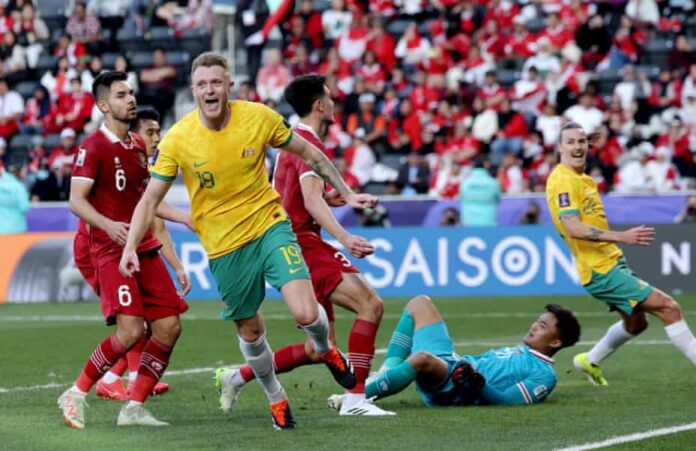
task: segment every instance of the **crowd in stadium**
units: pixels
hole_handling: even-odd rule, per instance
[[[291,117],[292,111],[282,99],[283,89],[294,76],[315,72],[325,75],[336,102],[336,118],[325,143],[341,172],[354,187],[380,194],[428,194],[441,198],[457,198],[460,184],[478,157],[498,179],[505,193],[541,192],[555,160],[554,148],[562,121],[575,120],[594,136],[588,170],[603,192],[666,192],[693,188],[696,174],[696,25],[692,0],[644,0],[589,2],[578,0],[511,1],[507,0],[349,0],[280,2],[289,9],[280,22],[282,39],[274,39],[264,27],[269,14],[262,0],[238,0],[236,22],[245,42],[247,82],[237,83],[235,98],[262,101]],[[152,105],[165,117],[173,117],[174,90],[187,88],[164,48],[157,46],[135,73],[122,42],[124,28],[132,27],[138,40],[148,36],[148,31],[168,27],[173,41],[190,29],[202,30],[208,41],[214,22],[211,0],[169,2],[136,0],[75,2],[59,29],[41,19],[56,12],[36,10],[29,0],[16,0],[0,6],[0,147],[4,163],[27,183],[33,200],[66,200],[72,158],[81,135],[94,129],[100,119],[90,92],[91,82],[102,69],[127,70],[141,105]],[[41,63],[48,54],[56,66],[43,71]]]

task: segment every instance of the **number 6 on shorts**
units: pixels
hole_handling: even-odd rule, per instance
[[[128,285],[121,285],[118,289],[118,297],[120,305],[124,307],[131,305],[132,301],[132,296]]]

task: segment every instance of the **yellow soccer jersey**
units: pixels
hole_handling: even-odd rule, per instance
[[[591,280],[592,271],[605,274],[616,265],[617,261],[622,255],[621,249],[613,243],[574,239],[567,236],[561,219],[564,215],[577,214],[582,222],[602,230],[608,230],[608,225],[603,205],[594,180],[585,174],[579,174],[570,168],[562,164],[558,164],[549,176],[546,187],[546,197],[549,211],[556,229],[567,243],[576,260],[577,269],[580,276],[581,283],[586,286]]]
[[[168,132],[158,147],[155,164],[151,170],[152,177],[167,181],[175,178],[180,167],[191,201],[192,220],[209,258],[219,257],[241,247],[257,238],[273,225],[286,219],[286,214],[281,205],[279,194],[271,187],[265,165],[266,145],[278,148],[287,144],[293,136],[288,123],[278,114],[263,104],[243,101],[230,101],[231,118],[223,130],[215,131],[204,127],[199,118],[199,110],[195,109],[177,122]]]

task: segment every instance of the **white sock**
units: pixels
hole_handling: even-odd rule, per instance
[[[107,384],[111,384],[115,382],[120,379],[120,376],[115,374],[111,371],[107,371],[102,378],[102,381]]]
[[[588,361],[593,364],[598,365],[613,353],[622,345],[634,337],[624,329],[623,321],[618,321],[609,328],[605,334],[594,346],[587,354]]]
[[[276,376],[273,361],[273,354],[264,334],[254,342],[248,343],[239,336],[239,342],[241,351],[246,361],[252,369],[257,379],[262,386],[270,402],[273,403],[281,401],[287,397]]]
[[[242,376],[240,371],[234,371],[232,375],[231,383],[236,386],[242,386],[246,384],[246,382]]]
[[[318,305],[318,317],[314,322],[308,325],[302,326],[302,328],[312,341],[315,351],[320,355],[328,352],[331,348],[329,340],[329,324],[327,315],[324,309],[321,305]]]
[[[343,398],[341,411],[349,410],[364,400],[365,400],[365,393],[345,393]]]
[[[84,396],[88,395],[86,394],[88,393],[81,390],[76,386],[78,385],[73,385],[71,389],[71,391],[75,392],[80,395]]]
[[[129,377],[128,375],[129,383],[130,384],[134,383],[137,377],[137,372],[129,372]]]
[[[692,363],[696,364],[696,339],[684,320],[681,320],[665,327],[665,332],[674,345],[686,355],[686,357],[690,359]]]
[[[141,402],[130,400],[126,403],[126,408],[131,408],[139,406],[142,406],[143,403]]]

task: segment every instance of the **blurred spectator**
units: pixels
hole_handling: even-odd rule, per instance
[[[87,10],[86,3],[82,1],[78,1],[74,5],[72,13],[66,25],[66,33],[70,35],[74,40],[85,45],[91,54],[100,54],[102,50],[100,45],[101,33],[101,25],[99,20],[93,12]]]
[[[655,26],[660,18],[659,9],[655,0],[629,0],[626,6],[625,15],[639,25],[647,24]]]
[[[444,211],[440,220],[440,226],[449,227],[454,227],[460,225],[460,213],[455,208],[449,207]]]
[[[540,108],[547,96],[546,88],[543,82],[539,77],[538,72],[535,67],[531,66],[527,72],[526,76],[515,82],[509,96],[513,103],[512,104],[513,109],[523,114],[527,122],[527,125],[531,127],[534,123],[535,119],[540,113]]]
[[[414,66],[425,59],[431,48],[431,44],[427,38],[421,36],[417,26],[415,23],[411,23],[406,29],[403,35],[398,42],[395,51],[395,56],[401,60],[407,66]]]
[[[528,131],[524,117],[519,113],[511,109],[511,104],[509,99],[505,97],[500,104],[500,110],[497,114],[498,118],[498,129],[495,140],[492,141],[490,147],[491,153],[490,157],[492,165],[496,167],[502,162],[504,154],[512,153],[516,155],[521,155],[522,147],[525,137]]]
[[[0,161],[0,234],[5,234],[22,233],[27,231],[26,213],[29,209],[29,195],[24,184],[15,173],[17,168],[5,168],[1,158]],[[0,156],[4,153],[6,144],[5,142],[0,141]]]
[[[270,49],[267,54],[266,62],[259,71],[256,80],[256,89],[262,101],[269,99],[279,102],[282,98],[284,89],[291,80],[292,76],[289,69],[283,64],[281,51],[277,49]]]
[[[117,35],[118,31],[123,25],[125,19],[136,1],[132,0],[89,0],[86,8],[98,17],[101,27],[110,32],[109,51],[117,51]]]
[[[364,131],[360,131],[353,134],[354,137],[351,146],[346,149],[344,156],[349,170],[357,179],[361,187],[367,184],[371,178],[371,174],[376,162],[375,154],[368,144],[364,141]]]
[[[366,93],[359,96],[359,111],[350,115],[346,127],[347,132],[353,135],[357,135],[360,129],[361,139],[377,153],[381,155],[386,152],[386,125],[383,117],[375,113],[375,95],[371,93]]]
[[[52,100],[56,100],[65,92],[69,91],[69,80],[79,75],[73,68],[69,67],[68,59],[65,55],[57,59],[56,66],[52,71],[47,71],[41,78],[40,82],[48,91]]]
[[[360,76],[362,76],[367,90],[377,95],[382,95],[385,87],[387,77],[381,65],[377,60],[374,52],[367,50],[362,56],[362,64],[360,64],[357,71]]]
[[[172,95],[176,86],[176,71],[175,67],[167,62],[167,58],[166,51],[160,47],[154,50],[152,64],[147,68],[143,69],[140,73],[138,96],[138,103],[141,105],[152,105],[158,112],[163,119],[174,103],[174,95]]]
[[[575,35],[575,41],[577,45],[582,51],[582,62],[590,69],[594,69],[598,63],[604,59],[611,47],[612,41],[611,36],[600,14],[590,17],[590,20],[581,25]]]
[[[260,0],[239,0],[236,4],[236,14],[235,21],[239,27],[243,38],[247,39],[261,31],[270,14],[266,1]],[[256,80],[257,74],[261,64],[261,59],[263,47],[263,42],[252,45],[246,45],[246,51],[248,70],[248,74],[251,80]]]
[[[178,32],[186,29],[199,27],[205,29],[208,33],[212,33],[213,23],[213,4],[212,0],[188,0],[185,8],[180,6],[178,1],[170,1],[165,3],[157,9],[156,14],[159,18],[167,23],[172,28]]]
[[[696,61],[696,55],[690,44],[686,34],[681,34],[676,35],[673,46],[668,57],[668,63],[669,69],[676,70],[685,71],[689,70],[689,66]]]
[[[690,195],[687,199],[687,203],[674,220],[675,223],[696,223],[696,195]]]
[[[341,158],[334,159],[334,164],[337,170],[346,183],[351,189],[355,190],[359,190],[360,186],[360,182],[356,176],[349,170],[345,159]]]
[[[396,62],[395,50],[396,46],[396,42],[393,36],[386,32],[384,22],[378,18],[373,18],[370,32],[368,36],[369,39],[367,49],[375,53],[377,61],[379,61],[383,66],[387,72],[391,71]]]
[[[22,116],[24,109],[24,103],[20,94],[9,88],[7,80],[0,78],[0,136],[9,142],[12,136],[19,131],[19,120]]]
[[[95,55],[90,57],[88,68],[81,73],[81,79],[82,89],[86,92],[92,92],[92,85],[94,80],[104,69],[102,60],[100,56]]]
[[[45,123],[45,133],[57,133],[67,130],[72,130],[73,134],[81,132],[90,118],[95,103],[91,93],[83,91],[81,80],[76,77],[70,80],[71,86],[70,91],[64,93],[60,96],[51,112],[49,119]]]
[[[664,68],[660,70],[657,82],[653,83],[650,90],[650,94],[647,100],[654,113],[660,113],[668,108],[674,107],[678,107],[681,101],[679,97],[680,84],[680,80],[673,80],[671,70]]]
[[[22,6],[21,13],[21,21],[15,22],[14,29],[18,45],[22,50],[26,57],[28,67],[32,69],[36,67],[39,57],[43,50],[43,45],[40,41],[48,40],[50,36],[48,29],[44,21],[35,15],[34,6],[30,3],[26,3]]]
[[[241,83],[240,83],[237,91],[235,99],[240,100],[255,102],[259,102],[260,100],[259,96],[256,93],[251,82],[246,81]]]
[[[114,62],[114,70],[124,72],[128,75],[127,81],[137,95],[139,91],[139,86],[138,75],[132,70],[130,62],[128,58],[124,54],[119,54],[116,58]]]
[[[475,97],[472,103],[472,133],[473,137],[482,143],[490,143],[491,139],[495,136],[498,131],[498,116],[496,112],[492,110],[485,109],[483,101],[480,97]]]
[[[683,83],[681,94],[681,103],[686,104],[689,97],[696,97],[696,63],[692,63],[689,67],[689,72]]]
[[[562,125],[561,117],[557,115],[555,107],[552,103],[549,102],[544,105],[543,114],[536,119],[536,124],[535,126],[536,130],[542,133],[544,146],[550,148],[556,145],[558,141],[560,129]]]
[[[625,193],[633,193],[646,192],[648,189],[645,168],[645,164],[655,148],[648,142],[644,142],[622,155],[618,163],[618,170],[615,176],[613,185],[616,192]]]
[[[27,166],[28,174],[28,185],[32,186],[36,178],[36,174],[38,171],[42,160],[47,159],[48,153],[44,146],[44,138],[40,135],[33,135],[31,141],[31,146],[28,153],[28,162]]]
[[[24,134],[41,134],[45,125],[45,121],[48,120],[49,114],[51,110],[51,102],[47,89],[39,84],[34,90],[32,97],[27,100],[24,110],[22,120],[19,124],[20,131]]]
[[[407,161],[399,168],[396,183],[402,195],[426,194],[428,192],[430,180],[430,167],[418,152],[413,152],[408,155]]]
[[[540,35],[540,39],[547,39],[552,47],[559,51],[569,43],[573,41],[574,37],[571,30],[570,30],[562,24],[557,13],[549,13],[546,19],[546,26]]]
[[[66,165],[58,168],[53,171],[55,175],[57,188],[57,200],[65,202],[69,200],[70,194],[70,187],[72,171],[72,165]]]
[[[595,165],[599,168],[606,183],[613,183],[614,177],[618,167],[619,159],[624,152],[624,148],[616,135],[609,130],[608,126],[603,124],[596,131],[592,137],[588,159],[590,165]]]
[[[344,0],[331,0],[331,8],[323,11],[321,21],[325,39],[332,44],[343,32],[349,28],[352,21],[352,13],[346,9]]]
[[[81,65],[89,57],[87,49],[84,44],[71,38],[69,34],[64,34],[59,37],[58,42],[53,52],[54,58],[66,57],[68,61],[68,65],[72,68],[75,68]]]
[[[636,62],[638,58],[638,46],[631,34],[630,25],[621,25],[612,40],[612,46],[607,57],[598,64],[597,69],[599,71],[610,69],[618,70],[627,64]]]
[[[534,46],[536,39],[536,37],[530,33],[525,25],[526,19],[521,16],[517,16],[513,19],[514,27],[513,32],[509,35],[504,47],[504,52],[506,57],[520,64],[516,64],[513,66],[517,67],[521,66],[524,59],[531,57],[534,53]]]
[[[56,177],[49,167],[47,158],[40,159],[38,169],[35,174],[35,181],[30,192],[32,202],[49,201],[56,201],[60,199]]]
[[[546,37],[542,37],[537,42],[537,50],[534,56],[526,60],[523,66],[523,76],[527,73],[531,67],[535,67],[541,77],[545,77],[549,73],[559,73],[561,69],[560,61],[556,55],[552,53],[553,49],[550,40]]]
[[[520,219],[520,224],[533,225],[540,223],[541,209],[538,203],[530,200],[525,211]]]
[[[394,116],[389,123],[388,141],[392,150],[397,153],[408,153],[412,151],[419,151],[422,146],[422,139],[421,141],[422,130],[421,123],[417,112],[413,111],[410,100],[407,98],[401,101],[398,112]]]
[[[77,152],[76,139],[76,134],[74,130],[69,128],[64,128],[60,134],[60,143],[55,147],[52,150],[48,157],[47,162],[50,170],[55,171],[67,167],[72,170],[74,158]]]
[[[462,167],[451,158],[445,157],[438,159],[437,165],[434,172],[431,176],[431,180],[429,194],[440,199],[454,199],[459,197],[462,174]]]
[[[25,60],[25,56],[21,46],[16,45],[16,39],[14,33],[11,31],[7,31],[4,35],[2,42],[0,45],[0,76],[10,79],[18,81],[26,67]]]
[[[439,95],[437,90],[426,85],[427,77],[426,73],[422,71],[417,71],[413,77],[414,86],[409,95],[412,107],[416,112],[422,112],[431,110],[436,108],[439,101]]]
[[[301,17],[303,20],[303,26],[305,33],[309,38],[311,42],[311,46],[308,48],[317,48],[321,47],[323,40],[322,18],[322,14],[314,10],[314,2],[311,0],[300,0],[300,9],[297,17]]]
[[[511,194],[518,194],[530,191],[529,190],[529,183],[528,176],[523,169],[521,160],[517,154],[509,153],[504,156],[497,173],[497,177],[503,192]]]
[[[614,94],[620,98],[622,108],[626,110],[630,109],[638,99],[646,99],[651,90],[650,84],[644,72],[640,71],[636,75],[636,70],[634,66],[629,64],[623,68],[623,79],[614,87]]]
[[[495,71],[490,70],[485,73],[483,85],[478,92],[478,96],[482,97],[486,108],[498,111],[501,102],[509,96],[505,88],[501,86],[497,83]]]
[[[290,32],[285,35],[283,55],[287,59],[291,60],[295,58],[298,47],[303,46],[309,55],[309,50],[313,48],[313,42],[307,34],[305,24],[303,17],[299,15],[296,15],[291,18],[290,25]]]
[[[291,77],[295,77],[317,72],[317,65],[311,61],[309,51],[305,45],[301,44],[295,48],[295,53],[290,65],[291,73]]]
[[[498,181],[493,177],[489,173],[481,159],[477,159],[474,164],[474,168],[469,175],[463,182],[460,187],[461,215],[461,223],[465,226],[493,226],[497,225],[497,209],[500,202],[501,187]]]
[[[339,57],[351,65],[357,62],[365,52],[367,47],[369,30],[363,24],[363,17],[358,14],[354,14],[350,27],[339,35],[334,44],[338,51]]]
[[[608,185],[604,176],[603,176],[601,168],[594,166],[589,170],[589,175],[593,180],[597,186],[598,191],[603,194],[608,192]]]
[[[567,109],[564,114],[566,119],[575,122],[579,124],[587,134],[593,133],[602,122],[603,118],[603,112],[594,106],[592,97],[589,93],[585,92],[580,95],[579,103]]]
[[[649,160],[645,166],[646,187],[653,192],[660,193],[664,193],[678,190],[680,186],[679,174],[677,168],[671,163],[672,154],[671,150],[667,147],[662,146],[655,149],[653,159]]]

